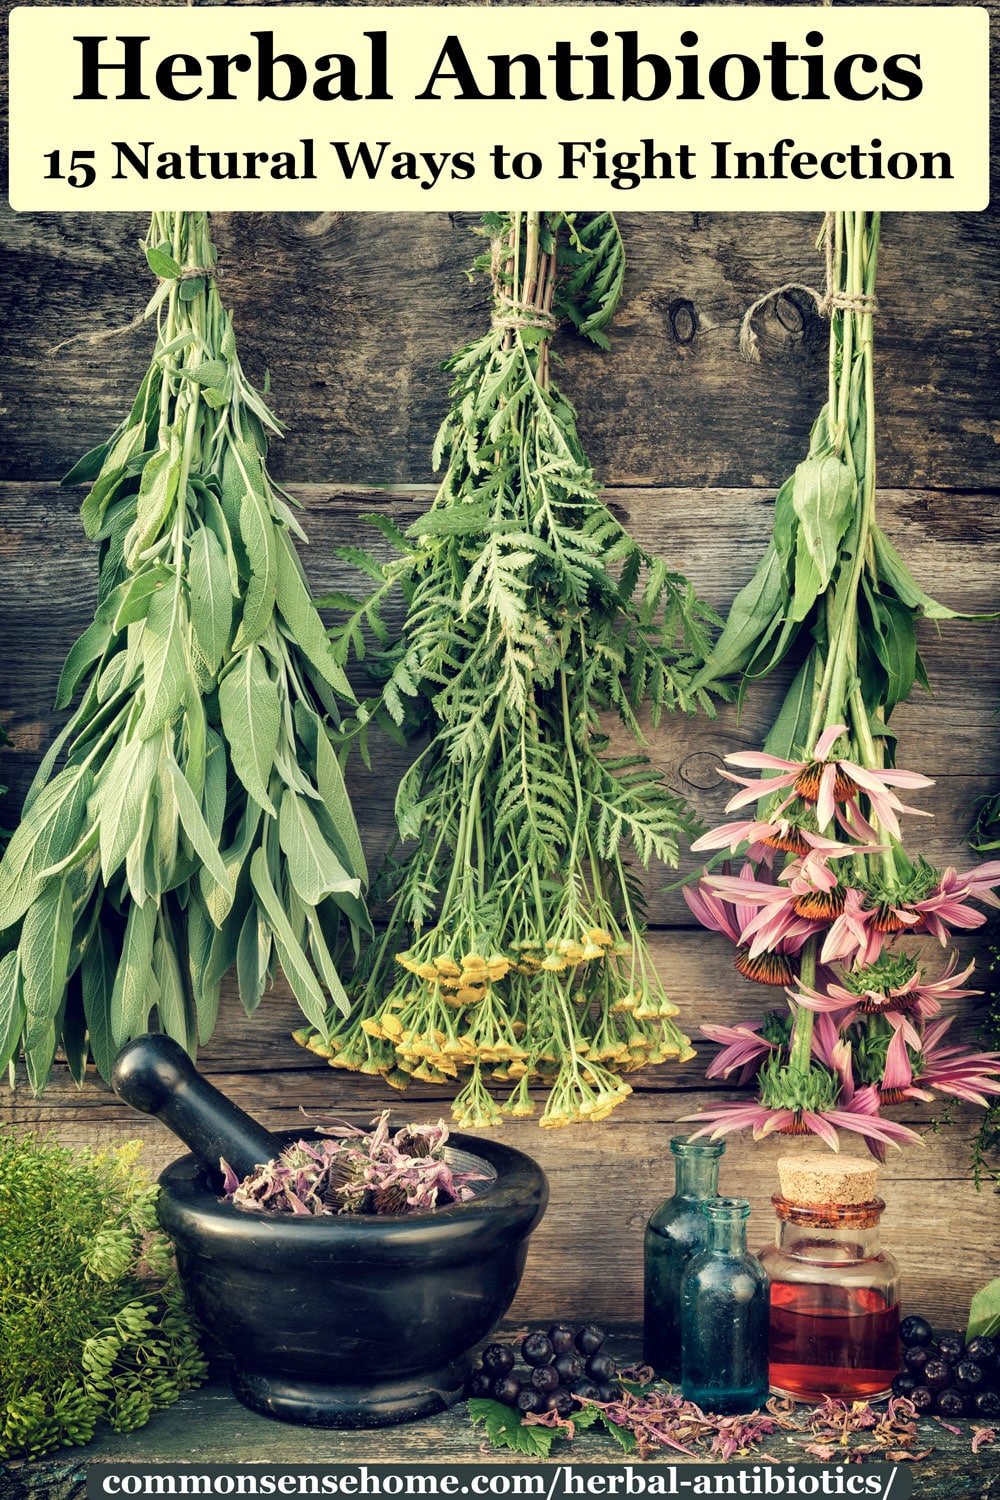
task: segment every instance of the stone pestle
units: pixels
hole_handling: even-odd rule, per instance
[[[118,1096],[135,1109],[157,1118],[186,1144],[202,1164],[216,1176],[220,1170],[220,1158],[224,1158],[240,1179],[279,1155],[282,1147],[279,1141],[199,1074],[185,1050],[175,1041],[163,1034],[147,1034],[125,1044],[114,1065],[110,1084]]]

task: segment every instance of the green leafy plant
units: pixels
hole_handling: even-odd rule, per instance
[[[924,593],[876,521],[875,406],[872,325],[880,228],[878,213],[835,213],[825,219],[819,242],[828,244],[830,281],[823,306],[831,315],[827,400],[812,429],[808,454],[777,492],[771,540],[753,577],[734,599],[724,628],[696,681],[700,688],[724,686],[737,679],[741,697],[751,682],[769,675],[798,648],[806,653],[766,742],[766,751],[783,756],[811,748],[825,723],[852,720],[855,737],[887,739],[884,722],[917,684],[929,685],[915,635],[918,619],[943,620],[964,617]]]
[[[952,931],[974,928],[984,920],[976,905],[997,905],[1000,861],[962,872],[936,869],[904,848],[898,814],[914,812],[895,791],[932,785],[929,777],[897,767],[892,712],[926,676],[917,645],[916,622],[959,617],[920,589],[877,522],[873,320],[880,225],[878,213],[838,212],[824,222],[829,284],[821,305],[830,315],[829,398],[813,429],[809,455],[776,495],[772,540],[754,577],[735,599],[726,625],[696,684],[702,688],[739,678],[739,688],[774,671],[796,644],[806,654],[761,751],[738,751],[727,756],[738,789],[726,809],[741,816],[701,836],[692,847],[743,857],[740,877],[708,872],[684,894],[699,920],[737,945],[736,967],[746,978],[787,991],[792,1018],[766,1013],[740,1027],[703,1028],[723,1049],[711,1063],[711,1077],[755,1077],[759,1099],[728,1102],[697,1115],[701,1135],[750,1128],[756,1137],[813,1132],[836,1149],[840,1130],[860,1135],[875,1155],[920,1137],[882,1112],[886,1107],[942,1095],[986,1104],[1000,1092],[1000,1055],[952,1046],[941,1003],[963,999],[972,966],[957,974],[957,957],[937,977],[923,955],[906,951],[907,933],[930,932],[944,945]]]
[[[279,425],[241,370],[230,316],[220,301],[206,214],[154,214],[144,252],[160,284],[146,312],[157,317],[156,351],[128,416],[110,439],[79,462],[66,481],[92,481],[81,511],[87,534],[100,545],[99,601],[94,621],[70,650],[59,685],[58,705],[80,701],[40,767],[0,869],[0,932],[9,951],[0,964],[0,1068],[23,1050],[30,1084],[41,1090],[60,1042],[74,1077],[82,1082],[88,1051],[105,1078],[121,1045],[149,1028],[150,1017],[191,1051],[214,1030],[222,977],[235,966],[245,1011],[252,1014],[280,963],[304,1013],[322,1034],[328,1009],[348,1006],[336,964],[341,944],[370,930],[361,893],[367,872],[330,732],[341,703],[354,698],[310,595],[294,546],[303,535],[288,499],[267,475],[267,442]]]
[[[38,1457],[59,1446],[86,1444],[102,1420],[123,1432],[142,1426],[152,1414],[204,1379],[206,1371],[166,1239],[156,1228],[155,1189],[136,1168],[137,1142],[103,1154],[71,1152],[50,1141],[0,1133],[0,1457]]]
[[[1000,1332],[1000,1279],[995,1279],[987,1284],[976,1293],[972,1299],[966,1336],[969,1341],[975,1337],[988,1337],[995,1338]]]
[[[298,1038],[338,1067],[386,1075],[389,1082],[465,1080],[453,1107],[456,1120],[481,1127],[500,1121],[486,1078],[515,1085],[503,1109],[513,1115],[531,1115],[530,1083],[546,1086],[545,1127],[603,1118],[630,1090],[621,1075],[645,1064],[691,1056],[644,941],[641,893],[625,856],[630,843],[641,860],[673,863],[690,815],[646,760],[638,717],[709,705],[690,680],[708,645],[709,614],[684,579],[639,547],[602,499],[582,449],[573,409],[551,378],[551,333],[564,320],[602,347],[625,273],[622,245],[612,215],[538,214],[491,215],[485,222],[491,248],[478,264],[492,279],[492,328],[451,359],[452,405],[434,449],[444,479],[431,507],[404,535],[383,517],[375,520],[401,557],[383,566],[363,552],[344,553],[374,581],[365,599],[336,598],[342,617],[332,636],[342,662],[375,639],[381,721],[430,736],[397,790],[396,819],[404,849],[385,877],[392,908],[387,931],[365,962],[357,1005],[348,1017]],[[407,611],[401,635],[392,638],[382,610],[398,591]],[[617,714],[630,745],[613,749],[605,716]]]

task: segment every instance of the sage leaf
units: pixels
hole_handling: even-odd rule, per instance
[[[40,891],[43,873],[68,855],[75,846],[81,830],[92,785],[92,776],[86,765],[66,768],[39,792],[28,815],[21,822],[12,837],[0,865],[0,930],[8,928],[21,919]]]
[[[129,1040],[147,1031],[149,1014],[157,1002],[158,994],[152,963],[153,944],[158,910],[152,901],[143,905],[131,904],[121,954],[116,973],[110,1001],[110,1032],[116,1053]]]
[[[57,709],[65,708],[71,701],[82,677],[93,665],[101,659],[112,637],[111,625],[101,619],[96,619],[79,637],[66,657],[58,682],[55,705]]]
[[[15,1057],[25,1019],[25,1009],[21,985],[19,953],[15,950],[6,954],[0,961],[0,1070],[5,1069]]]
[[[107,884],[119,869],[129,848],[137,838],[145,809],[152,794],[152,785],[161,750],[157,741],[134,739],[121,741],[100,774],[93,798],[92,813],[98,825],[102,877]]]
[[[80,967],[84,1012],[87,1024],[91,1055],[99,1072],[104,1079],[108,1080],[118,1051],[111,1030],[111,1005],[116,972],[116,961],[110,939],[102,925],[98,923],[93,939],[85,948]]]
[[[182,704],[188,680],[188,664],[185,643],[185,616],[183,592],[179,580],[171,590],[164,590],[152,596],[149,610],[142,632],[142,653],[144,680],[144,705],[137,732],[144,738],[152,736],[172,719]]]
[[[322,990],[303,952],[294,935],[286,912],[271,881],[265,851],[259,848],[251,858],[251,879],[261,905],[271,925],[274,941],[286,977],[306,1018],[318,1030],[326,1036],[326,1006]]]
[[[215,535],[206,525],[195,532],[190,544],[189,561],[189,576],[191,623],[198,648],[209,671],[214,673],[228,648],[232,626],[233,600],[229,571],[224,552]]]
[[[50,883],[29,909],[24,919],[18,948],[22,980],[22,995],[29,1019],[53,1020],[63,999],[73,935],[73,906],[67,879],[63,877]]]
[[[323,834],[307,801],[289,788],[282,795],[279,818],[279,833],[280,843],[288,861],[289,878],[293,887],[302,900],[314,907],[327,895],[336,892],[347,892],[360,897],[361,882],[346,871],[334,854]]]
[[[303,653],[325,680],[345,699],[353,700],[354,695],[344,671],[336,658],[319,615],[302,576],[297,558],[289,541],[283,540],[278,547],[276,603],[284,621]]]
[[[228,873],[193,791],[173,756],[168,751],[167,766],[176,801],[181,824],[196,853],[221,893],[220,907],[222,918],[226,915],[231,904],[233,892]]]
[[[314,718],[316,748],[315,755],[317,786],[333,825],[347,852],[350,868],[356,872],[362,884],[368,885],[368,874],[363,849],[351,806],[343,772],[323,725]]]
[[[249,795],[274,818],[278,815],[268,792],[268,781],[277,746],[280,723],[280,706],[277,685],[268,672],[265,659],[259,647],[251,646],[238,657],[234,666],[220,682],[219,701],[222,723],[234,769]]]

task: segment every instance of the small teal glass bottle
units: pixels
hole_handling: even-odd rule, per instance
[[[746,1250],[746,1222],[751,1209],[746,1199],[716,1198],[701,1203],[700,1211],[708,1223],[705,1249],[690,1261],[681,1286],[682,1356],[682,1390],[684,1397],[709,1412],[720,1414],[744,1413],[762,1407],[768,1398],[769,1279],[758,1259]]]
[[[681,1337],[680,1294],[682,1277],[691,1258],[705,1247],[707,1224],[698,1209],[702,1201],[717,1196],[719,1164],[726,1143],[680,1136],[671,1139],[670,1148],[675,1158],[675,1193],[654,1211],[646,1226],[644,1248],[644,1314],[643,1359],[662,1378],[678,1383],[681,1376]]]

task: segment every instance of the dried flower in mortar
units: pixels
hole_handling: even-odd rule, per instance
[[[342,1214],[386,1215],[438,1209],[474,1197],[474,1184],[485,1180],[482,1174],[449,1166],[443,1155],[449,1132],[443,1121],[434,1126],[409,1125],[391,1133],[388,1110],[375,1119],[373,1131],[366,1131],[348,1124],[319,1129],[315,1139],[301,1139],[288,1146],[278,1158],[258,1168],[241,1181],[224,1159],[219,1163],[224,1176],[224,1199],[247,1211],[320,1216]]]

